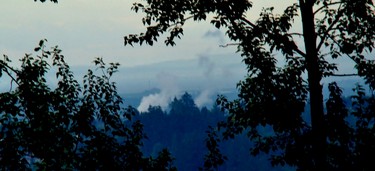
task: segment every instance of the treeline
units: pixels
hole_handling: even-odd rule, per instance
[[[96,70],[89,69],[83,78],[83,85],[78,82],[57,46],[46,51],[45,40],[41,40],[34,51],[40,55],[34,56],[27,54],[22,58],[20,68],[13,67],[12,62],[6,55],[0,61],[0,79],[8,77],[12,80],[9,91],[0,92],[0,170],[176,170],[176,165],[179,170],[197,170],[204,165],[207,152],[206,143],[208,126],[216,127],[217,122],[227,119],[224,113],[216,106],[199,109],[195,104],[190,94],[186,93],[179,98],[175,98],[170,105],[170,110],[164,111],[159,107],[150,107],[148,112],[140,113],[132,107],[126,108],[122,106],[123,100],[117,92],[116,84],[111,81],[112,75],[117,72],[118,64],[114,63],[105,64],[101,57],[94,60]],[[249,148],[251,144],[247,136],[238,136],[238,138],[220,143],[220,150],[228,157],[228,161],[219,170],[271,170],[267,160],[266,156],[249,157]],[[56,71],[57,86],[53,88],[46,78],[46,74],[50,71]]]
[[[140,120],[144,127],[144,131],[147,137],[144,141],[143,152],[147,155],[156,156],[161,149],[167,148],[175,159],[174,163],[178,170],[186,171],[197,170],[203,166],[204,158],[208,151],[205,144],[207,136],[207,131],[209,126],[216,127],[217,123],[226,119],[225,115],[218,106],[214,105],[210,108],[205,107],[201,108],[197,107],[191,95],[185,92],[181,97],[173,99],[169,106],[169,110],[164,112],[160,106],[150,106],[147,112],[140,113],[136,119]],[[220,144],[220,151],[229,159],[218,169],[223,170],[283,170],[287,168],[275,168],[270,165],[266,155],[260,155],[256,157],[251,156],[249,150],[252,144],[248,138],[244,135],[240,135],[235,139],[224,141]]]

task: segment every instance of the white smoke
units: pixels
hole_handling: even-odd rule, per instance
[[[216,87],[210,83],[213,82],[213,77],[215,77],[214,72],[216,72],[215,70],[217,69],[215,63],[207,56],[203,55],[199,55],[199,57],[198,66],[203,69],[203,76],[205,80],[204,86],[200,93],[194,100],[195,104],[200,108],[211,105],[213,102],[213,96],[215,92]]]
[[[212,75],[213,71],[215,68],[215,63],[211,61],[209,57],[201,55],[199,57],[198,65],[204,69],[203,74],[205,77],[206,78],[210,78]]]
[[[156,75],[159,86],[160,92],[158,93],[151,94],[142,98],[140,105],[136,109],[140,112],[147,112],[150,105],[151,106],[160,106],[163,110],[167,109],[169,104],[174,97],[176,97],[179,92],[180,92],[178,87],[176,83],[177,78],[175,75],[168,73],[163,72]]]
[[[206,90],[201,91],[199,95],[194,99],[194,101],[198,108],[202,108],[202,107],[211,105],[213,102],[213,91],[208,89],[204,89]]]
[[[160,106],[164,111],[168,110],[169,105],[172,100],[176,97],[180,97],[182,91],[183,92],[193,90],[199,90],[198,95],[194,96],[194,101],[197,107],[201,108],[205,106],[210,107],[215,101],[216,96],[219,91],[227,79],[232,77],[231,72],[218,64],[220,64],[215,57],[212,57],[208,54],[201,54],[196,58],[197,62],[196,65],[191,68],[187,67],[183,68],[184,72],[188,72],[188,74],[184,73],[182,74],[177,72],[182,80],[178,80],[178,77],[170,72],[162,72],[156,75],[157,82],[156,86],[160,91],[160,92],[149,94],[141,99],[140,105],[137,108],[139,112],[147,112],[150,105],[151,106]],[[199,86],[193,87],[191,82],[199,82]],[[183,89],[176,84],[182,82],[186,85],[182,85]]]
[[[223,32],[222,31],[218,29],[213,29],[215,30],[210,30],[206,32],[203,36],[203,38],[217,38],[221,44],[224,44],[225,40],[225,36]]]

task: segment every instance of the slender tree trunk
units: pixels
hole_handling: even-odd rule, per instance
[[[322,74],[319,70],[319,63],[318,52],[316,43],[317,39],[315,29],[313,8],[314,2],[313,0],[300,0],[300,6],[302,21],[303,32],[306,54],[306,64],[308,75],[308,80],[310,99],[310,107],[312,128],[313,142],[312,150],[313,150],[314,163],[315,167],[314,170],[327,170],[326,149],[326,135],[324,117],[323,101],[322,86],[320,82],[322,78]]]

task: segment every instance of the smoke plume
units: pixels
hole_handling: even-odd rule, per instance
[[[167,109],[169,104],[174,97],[176,97],[179,92],[179,89],[176,83],[177,78],[175,75],[168,73],[162,72],[158,74],[157,74],[156,78],[157,78],[158,87],[160,90],[160,92],[152,94],[149,95],[142,98],[140,104],[137,108],[139,112],[147,112],[150,105],[151,106],[160,106],[163,110]]]

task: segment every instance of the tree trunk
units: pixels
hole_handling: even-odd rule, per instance
[[[313,152],[314,166],[313,170],[327,170],[326,149],[326,135],[324,117],[323,101],[322,86],[320,82],[322,78],[322,74],[319,69],[319,63],[318,52],[316,42],[317,39],[315,29],[313,8],[314,2],[313,0],[300,0],[300,8],[302,20],[303,35],[304,39],[306,55],[306,66],[308,74],[308,81],[310,100],[310,111],[312,128],[313,144],[312,148]]]

